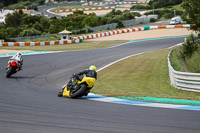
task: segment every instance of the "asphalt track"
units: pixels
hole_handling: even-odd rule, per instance
[[[42,15],[48,15],[52,17],[56,17],[59,18],[62,16],[54,14],[47,12],[48,9],[55,8],[61,6],[61,4],[57,4],[59,5],[54,5],[42,6],[38,7],[38,11],[42,13]],[[62,6],[77,6],[77,4],[69,4],[63,3]]]
[[[166,39],[146,41],[131,43],[112,48],[91,50],[77,51],[72,51],[50,54],[30,55],[24,56],[24,69],[9,79],[5,78],[5,68],[9,57],[0,58],[0,133],[83,133],[199,133],[200,129],[200,111],[195,111],[169,109],[146,107],[124,105],[100,102],[84,99],[75,99],[61,98],[57,97],[57,93],[61,86],[66,83],[71,74],[84,69],[93,64],[100,68],[114,61],[129,55],[136,54],[142,52],[170,47],[183,41],[183,38],[169,38],[171,39]]]

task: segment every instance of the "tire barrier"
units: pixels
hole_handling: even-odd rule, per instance
[[[192,73],[182,72],[174,70],[174,69],[171,65],[170,58],[171,50],[168,55],[168,62],[169,74],[171,85],[178,89],[184,90],[187,91],[200,92],[200,73]]]
[[[183,25],[168,25],[152,26],[147,26],[136,28],[130,28],[118,30],[115,30],[102,33],[91,34],[89,35],[85,35],[77,37],[77,39],[84,39],[82,40],[88,39],[92,39],[102,37],[114,35],[124,33],[132,32],[141,31],[153,29],[157,29],[170,28],[186,28],[190,27],[190,24],[185,24]]]
[[[38,42],[6,42],[0,43],[0,47],[13,46],[38,46],[53,45],[61,45],[66,44],[81,43],[82,41],[82,39],[76,39],[74,40],[60,40],[52,41]]]
[[[97,3],[93,2],[86,3],[82,3],[82,5],[87,5],[85,6],[90,5],[99,5],[112,4],[134,4],[147,3],[145,2],[136,1],[134,2],[101,2]]]
[[[101,7],[87,8],[80,8],[70,9],[56,10],[55,11],[56,13],[69,12],[80,11],[84,11],[97,10],[102,10],[113,9],[116,7],[114,6],[110,7]]]

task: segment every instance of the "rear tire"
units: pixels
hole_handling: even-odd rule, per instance
[[[11,68],[8,68],[6,75],[7,78],[11,78],[9,77],[11,76],[13,71],[13,67],[9,67]]]
[[[80,88],[80,89],[73,93],[73,91],[70,92],[70,97],[72,98],[76,98],[81,97],[87,92],[87,88],[85,84],[82,84]]]

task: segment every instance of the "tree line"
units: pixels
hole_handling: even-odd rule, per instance
[[[151,0],[148,4],[153,8],[154,7],[155,8],[159,8],[169,6],[178,5],[176,4],[181,4],[183,0]]]
[[[183,0],[152,0],[146,5],[138,4],[131,7],[131,9],[134,9],[132,10],[137,9],[148,9],[146,10],[151,9],[155,8],[153,9],[160,8],[170,6],[181,4]]]
[[[82,11],[76,11],[66,17],[56,18],[57,17],[47,18],[43,16],[30,16],[26,14],[24,14],[21,10],[12,14],[8,14],[5,21],[5,25],[0,27],[0,38],[6,40],[10,38],[18,37],[31,36],[49,34],[56,34],[65,29],[69,30],[70,31],[79,30],[85,28],[93,27],[112,23],[118,23],[118,27],[123,27],[122,21],[125,20],[135,19],[135,16],[140,16],[140,14],[138,13],[134,13],[126,10],[122,12],[123,11],[113,9],[110,13],[107,14],[103,17],[99,17],[94,13],[87,14]]]
[[[45,0],[1,0],[0,3],[0,9],[3,8],[11,9],[15,10],[13,9],[24,9],[26,7],[29,9],[37,9],[37,6],[40,5],[44,4],[45,2]]]

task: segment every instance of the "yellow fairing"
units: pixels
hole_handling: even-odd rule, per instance
[[[83,82],[86,82],[88,86],[86,86],[90,88],[93,87],[94,84],[96,80],[97,79],[89,77],[85,77],[81,80],[83,81],[78,81],[78,85],[79,84]]]
[[[68,97],[70,97],[70,90],[67,90],[67,86],[66,86],[63,91],[63,96]]]

